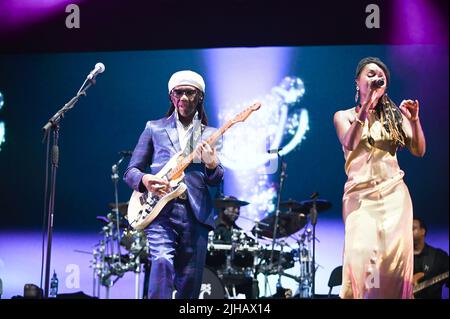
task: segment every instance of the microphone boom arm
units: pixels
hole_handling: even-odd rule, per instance
[[[88,88],[94,84],[93,82],[89,81],[89,82],[86,86],[86,79],[80,89],[74,97],[68,102],[58,111],[53,115],[43,127],[44,135],[43,141],[45,140],[47,136],[50,129],[50,128],[58,126],[65,113],[69,110],[73,108],[78,101],[81,96],[86,96],[87,94],[86,92]]]

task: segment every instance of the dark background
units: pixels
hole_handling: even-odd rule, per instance
[[[363,1],[359,0],[340,1],[248,0],[209,1],[203,0],[184,1],[170,0],[155,0],[149,1],[91,0],[58,0],[48,1],[53,6],[35,4],[11,5],[15,0],[4,0],[0,5],[0,36],[2,52],[70,52],[87,51],[165,49],[251,46],[365,44],[388,44],[437,43],[448,44],[448,1],[442,0],[425,1],[421,0]],[[79,4],[81,28],[77,29],[66,29],[65,24],[66,17],[65,6],[70,3]],[[368,14],[365,8],[370,4],[376,4],[380,10],[380,28],[366,28],[365,23]],[[34,16],[46,11],[50,13],[39,19]],[[404,30],[412,30],[411,34],[404,32],[398,36]]]

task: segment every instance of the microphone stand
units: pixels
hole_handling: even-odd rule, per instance
[[[115,213],[116,222],[117,236],[116,235],[117,243],[119,265],[120,269],[122,269],[122,263],[121,261],[122,257],[120,244],[121,240],[120,227],[120,217],[118,205],[118,190],[119,172],[118,168],[127,155],[123,153],[119,161],[112,166],[112,173],[111,178],[113,182],[114,186],[115,202],[115,209],[114,207]]]
[[[316,237],[315,232],[318,214],[317,210],[316,201],[317,198],[319,194],[315,191],[311,196],[312,201],[313,199],[313,204],[310,210],[310,216],[311,224],[313,228],[312,233],[312,239],[313,243],[312,252],[312,292],[312,296],[310,297],[314,298],[315,296],[315,276],[316,272],[315,257],[316,253],[315,252],[315,245]]]
[[[52,239],[54,215],[54,207],[56,188],[56,176],[59,160],[59,149],[58,145],[60,124],[61,120],[67,111],[73,108],[80,98],[80,97],[88,95],[86,93],[87,89],[95,83],[95,76],[91,79],[86,79],[75,96],[68,102],[56,113],[48,121],[43,128],[44,134],[42,142],[44,143],[49,137],[49,132],[53,130],[53,144],[51,152],[50,194],[47,207],[48,208],[47,219],[47,238],[46,261],[45,265],[44,298],[48,298],[49,290],[50,269],[51,259]],[[46,192],[44,201],[47,201],[47,194]],[[89,81],[89,84],[85,84]]]
[[[281,194],[285,178],[287,177],[286,172],[287,164],[288,163],[284,162],[283,158],[280,154],[280,150],[277,150],[277,155],[281,162],[281,170],[279,187],[278,192],[276,209],[274,225],[273,234],[273,235],[270,258],[269,271],[271,270],[273,266],[274,253],[274,249],[278,228],[278,223],[280,210],[279,210],[281,199]],[[266,287],[268,283],[267,275],[267,271],[265,275],[266,276],[265,283]],[[280,259],[281,257],[281,251],[280,253]]]

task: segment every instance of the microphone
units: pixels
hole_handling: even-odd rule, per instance
[[[120,150],[119,155],[125,156],[123,157],[127,157],[129,156],[131,157],[133,153],[132,151],[121,151]]]
[[[371,88],[375,89],[378,88],[382,87],[383,86],[385,82],[383,78],[379,79],[377,79],[372,81],[371,84]]]
[[[91,80],[99,74],[104,72],[105,70],[105,65],[102,63],[100,62],[96,64],[95,67],[90,73],[87,77],[88,80]]]

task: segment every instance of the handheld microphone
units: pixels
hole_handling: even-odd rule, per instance
[[[104,72],[105,70],[105,65],[102,63],[100,62],[96,64],[94,69],[91,71],[87,77],[88,80],[92,80],[94,78],[99,74]]]
[[[379,79],[377,79],[372,81],[371,84],[371,88],[375,89],[378,88],[382,87],[383,86],[385,82],[383,78]]]

